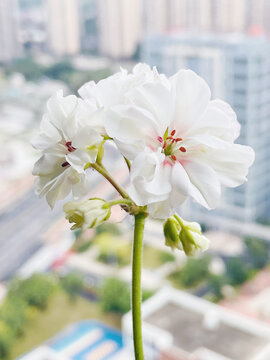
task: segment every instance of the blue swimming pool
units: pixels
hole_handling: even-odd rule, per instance
[[[120,332],[97,321],[83,321],[74,324],[59,334],[48,343],[48,346],[58,353],[63,355],[73,360],[86,360],[92,358],[99,360],[108,360],[115,356],[123,347],[123,343],[122,336]]]

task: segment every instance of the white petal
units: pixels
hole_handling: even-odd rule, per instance
[[[95,163],[98,151],[96,147],[95,149],[87,151],[85,150],[81,150],[79,149],[71,153],[69,153],[66,157],[67,162],[79,173],[81,174],[85,172],[84,168],[87,163]]]
[[[177,130],[177,132],[180,137],[184,136],[187,131],[198,121],[200,116],[205,110],[208,104],[211,95],[210,90],[206,82],[194,72],[190,70],[180,70],[179,72],[170,78],[175,98],[175,110],[173,123],[171,124],[171,128]]]
[[[51,182],[51,187],[47,190],[46,195],[46,199],[51,208],[53,208],[58,200],[62,200],[69,194],[71,189],[71,185],[66,174],[67,173],[63,173],[60,175]]]
[[[90,147],[94,145],[96,145],[102,142],[103,138],[101,137],[97,131],[90,126],[85,126],[80,129],[76,134],[76,135],[72,137],[72,145],[73,147],[82,149],[86,147]]]
[[[210,101],[205,111],[199,119],[194,125],[188,132],[185,136],[191,136],[204,134],[205,135],[217,137],[222,140],[232,142],[239,136],[240,130],[240,125],[238,121],[235,113],[231,107],[226,103],[220,100],[214,100]]]
[[[58,129],[62,129],[63,125],[68,117],[73,113],[77,105],[77,97],[74,95],[70,95],[66,97],[63,97],[62,92],[63,91],[58,91],[55,96],[53,96],[48,100],[47,105],[48,113],[52,122]]]
[[[37,136],[35,138],[31,139],[31,145],[37,149],[42,149],[40,150],[46,149],[54,145],[58,142],[60,142],[62,138],[59,132],[55,126],[51,123],[49,116],[46,113],[42,118],[40,126],[41,133]]]
[[[191,185],[190,180],[185,170],[182,165],[178,162],[176,162],[173,167],[172,169],[171,182],[172,186],[172,190],[170,196],[170,201],[172,209],[174,209],[183,203],[186,199],[189,194],[189,190]]]
[[[161,83],[155,82],[157,83],[148,83],[134,89],[129,92],[128,97],[135,105],[144,109],[151,113],[158,127],[157,129],[159,133],[162,137],[172,120],[173,112],[173,102],[172,95],[170,91],[166,86]]]
[[[236,144],[232,144],[230,148],[226,149],[227,151],[217,150],[208,154],[206,160],[211,167],[215,170],[218,176],[221,183],[226,186],[231,187],[235,187],[240,185],[247,181],[246,175],[247,177],[248,170],[254,161],[255,156],[254,152],[252,148],[247,146]]]
[[[107,133],[116,140],[118,144],[121,143],[121,150],[123,155],[132,159],[136,156],[138,150],[143,151],[148,142],[155,141],[160,134],[158,132],[158,127],[154,119],[151,114],[144,110],[130,105],[115,106],[113,110],[111,110],[106,112],[104,118],[104,123]],[[125,151],[125,144],[129,145],[127,151]],[[134,146],[134,150],[132,153],[130,145]]]
[[[90,126],[95,129],[100,133],[104,133],[103,116],[102,117],[103,112],[102,109],[96,107],[91,101],[87,100],[83,100],[79,99],[78,102],[78,107],[77,107],[75,116],[81,126]]]
[[[148,207],[148,211],[151,217],[151,218],[160,219],[166,219],[173,214],[173,212],[169,199],[166,200],[149,204]]]
[[[129,78],[126,71],[121,71],[100,81],[96,85],[96,83],[92,81],[86,84],[79,89],[79,93],[84,99],[95,98],[97,105],[100,107],[108,108],[114,105],[122,103],[125,95],[125,93],[128,87],[128,82]]]
[[[220,183],[218,177],[216,173],[209,165],[193,161],[187,161],[183,165],[188,175],[191,182],[190,193],[194,200],[203,206],[207,208],[215,208],[218,204],[220,200],[221,192],[221,188]]]
[[[142,206],[150,203],[164,200],[168,197],[171,190],[171,186],[169,182],[170,173],[171,169],[167,167],[163,166],[164,155],[159,153],[149,153],[145,152],[140,154],[139,154],[133,162],[131,168],[131,185],[129,191],[129,193],[132,198],[138,205]]]

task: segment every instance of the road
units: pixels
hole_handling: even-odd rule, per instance
[[[23,264],[27,260],[43,245],[45,240],[42,236],[46,231],[50,227],[64,216],[61,204],[57,205],[52,212],[44,199],[39,199],[32,188],[16,202],[5,208],[0,210],[0,281],[9,280]],[[108,168],[112,172],[122,173],[116,170],[120,168],[119,159],[116,158],[115,151],[111,151],[109,155]],[[103,189],[103,180],[94,171],[91,175],[92,179],[92,195],[95,188],[101,187]]]
[[[0,281],[6,280],[16,272],[18,268],[42,246],[44,241],[42,235],[48,228],[50,226],[62,216],[63,216],[61,207],[56,207],[52,212],[50,209],[44,199],[39,199],[36,194],[35,196],[34,189],[30,189],[18,202],[7,208],[0,215]]]

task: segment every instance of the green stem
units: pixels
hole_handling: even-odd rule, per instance
[[[133,247],[132,272],[132,308],[133,330],[133,340],[134,344],[135,360],[144,360],[143,351],[142,331],[141,314],[141,276],[142,258],[143,240],[143,236],[144,226],[146,214],[141,212],[134,216],[135,218],[134,238]]]
[[[133,204],[132,200],[126,199],[116,199],[118,200],[113,200],[107,203],[109,207],[116,205],[131,205]]]
[[[94,163],[92,163],[88,166],[93,168],[106,178],[113,186],[123,198],[128,199],[130,200],[129,196],[125,191],[112,177],[106,169],[102,164]]]

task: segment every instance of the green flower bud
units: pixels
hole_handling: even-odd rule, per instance
[[[89,200],[77,201],[72,201],[64,204],[63,209],[66,214],[66,219],[68,219],[70,223],[75,223],[71,228],[72,230],[80,228],[83,230],[95,227],[99,225],[105,221],[110,217],[111,211],[109,205],[102,199],[94,198]]]
[[[180,243],[179,236],[180,226],[176,219],[173,217],[169,217],[165,222],[163,226],[163,228],[165,239],[165,245],[170,247],[173,249],[178,248]]]
[[[204,251],[208,249],[209,245],[209,240],[202,234],[200,225],[198,223],[194,222],[189,222],[182,219],[179,216],[175,215],[175,217],[178,221],[181,227],[181,230],[179,236],[180,242],[181,240],[182,247],[184,251],[187,256],[194,256],[199,251]]]
[[[173,249],[177,248],[184,251],[187,256],[193,256],[199,251],[204,251],[208,249],[209,245],[209,240],[202,234],[200,225],[198,223],[185,221],[176,214],[174,216],[169,218],[165,221],[163,229],[164,229],[165,244]]]

